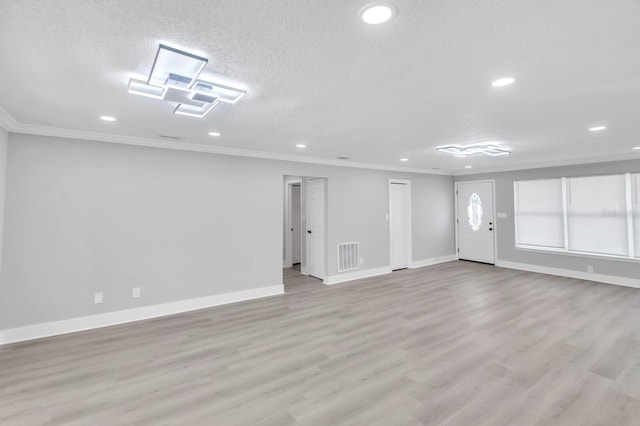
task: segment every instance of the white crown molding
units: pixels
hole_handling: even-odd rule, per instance
[[[19,125],[17,121],[8,113],[4,109],[0,108],[0,128],[2,128],[8,132],[15,132]]]
[[[11,329],[0,330],[0,345],[93,329],[180,313],[222,305],[266,297],[284,294],[284,284],[264,287],[173,302],[99,314],[25,326]]]
[[[628,160],[640,159],[640,152],[603,157],[595,157],[558,161],[553,161],[484,169],[453,171],[414,168],[332,159],[249,150],[184,142],[176,142],[159,139],[130,136],[78,130],[39,125],[23,124],[14,119],[10,114],[0,107],[0,127],[11,133],[18,133],[52,137],[87,140],[175,150],[274,160],[341,167],[409,173],[452,176],[463,176],[545,168]]]
[[[254,158],[313,164],[352,168],[436,175],[449,175],[448,171],[438,170],[429,170],[351,161],[347,160],[329,159],[313,157],[234,148],[183,142],[176,142],[159,139],[121,135],[37,125],[19,123],[9,114],[0,107],[0,126],[9,132],[60,138],[65,138],[95,141],[175,150]]]
[[[640,151],[635,151],[625,154],[614,155],[603,157],[590,157],[578,159],[532,163],[527,163],[527,164],[493,168],[480,169],[473,171],[468,170],[453,172],[450,175],[457,176],[464,176],[473,175],[490,174],[515,171],[541,169],[546,168],[560,167],[602,163],[621,161],[636,160],[640,159]]]

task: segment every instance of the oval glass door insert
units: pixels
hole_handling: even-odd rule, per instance
[[[469,199],[468,210],[468,217],[469,223],[473,231],[478,231],[482,223],[483,216],[483,212],[482,203],[480,198],[477,193],[472,193]]]

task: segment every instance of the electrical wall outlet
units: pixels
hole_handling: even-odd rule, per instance
[[[139,298],[141,295],[141,288],[139,287],[134,287],[132,293],[132,297],[135,298]]]
[[[103,292],[96,292],[94,295],[94,304],[99,304],[103,303]]]
[[[594,271],[594,270],[593,266],[589,265],[588,267],[587,265],[587,272],[589,273],[593,273]]]

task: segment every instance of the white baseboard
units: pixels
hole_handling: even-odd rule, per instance
[[[0,331],[0,345],[87,330],[163,316],[248,300],[277,295],[284,294],[284,286],[280,285],[270,286],[209,296],[149,306],[69,319],[14,328]]]
[[[640,288],[640,279],[636,279],[616,276],[592,273],[559,268],[550,267],[506,261],[497,260],[495,265],[499,267],[538,273],[560,276],[565,277],[605,283],[634,288]]]
[[[323,283],[327,285],[332,285],[349,281],[366,278],[387,274],[392,272],[391,268],[387,266],[387,267],[369,269],[363,270],[359,270],[325,277]]]
[[[448,262],[457,260],[457,255],[451,254],[452,255],[447,255],[433,258],[416,261],[411,262],[410,269],[418,268],[434,265],[436,264]]]

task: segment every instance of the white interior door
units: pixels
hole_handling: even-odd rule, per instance
[[[495,264],[494,237],[495,221],[493,203],[493,182],[459,182],[457,186],[457,206],[458,254],[459,259]]]
[[[391,181],[389,185],[390,209],[389,207],[390,245],[390,257],[391,269],[395,270],[409,267],[410,255],[410,229],[409,186],[408,182]]]
[[[307,201],[306,216],[306,269],[308,274],[317,278],[324,279],[325,275],[325,264],[324,260],[325,246],[325,179],[306,179],[306,197]]]
[[[301,189],[300,185],[291,185],[291,215],[292,259],[292,263],[300,263],[301,261]]]

